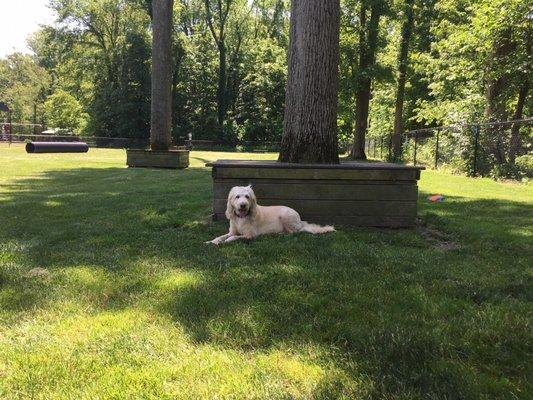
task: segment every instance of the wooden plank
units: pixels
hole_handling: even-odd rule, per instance
[[[361,170],[365,169],[370,170],[382,169],[389,170],[424,170],[426,167],[392,163],[380,162],[373,162],[365,161],[361,162],[355,161],[344,161],[338,164],[312,164],[290,163],[284,163],[273,160],[246,160],[224,159],[210,163],[206,163],[206,166],[213,167],[249,168],[298,169],[347,169],[352,170],[356,169]]]
[[[358,226],[367,227],[407,228],[413,227],[415,222],[414,217],[396,216],[332,216],[312,215],[308,215],[302,219],[312,223],[323,224],[333,224],[337,228]],[[225,216],[222,212],[217,214],[213,214],[213,219],[216,221],[227,221]]]
[[[261,199],[260,204],[265,206],[274,205],[282,205],[290,207],[299,212],[301,216],[315,215],[326,216],[396,216],[415,217],[417,207],[416,202],[410,201],[351,201],[329,200],[285,200],[281,201],[278,199]],[[222,214],[226,211],[226,199],[214,199],[213,201],[215,214]]]
[[[216,184],[221,183],[226,183],[231,184],[234,186],[246,186],[250,184],[254,185],[259,184],[305,184],[318,185],[322,184],[349,185],[388,185],[392,186],[401,185],[416,185],[416,181],[401,181],[379,180],[359,180],[355,181],[347,180],[336,180],[316,179],[312,180],[294,179],[254,179],[238,178],[234,179],[230,178],[214,178],[212,182]]]
[[[373,180],[396,181],[416,181],[418,178],[419,170],[414,170],[392,169],[388,170],[384,169],[324,169],[320,168],[314,169],[264,168],[246,168],[216,167],[213,167],[213,177],[217,179],[227,178],[238,179],[290,179],[313,180],[317,179],[332,180]]]
[[[260,202],[262,198],[279,199],[292,199],[343,200],[402,200],[406,201],[410,200],[417,201],[417,186],[413,184],[397,185],[360,185],[356,184],[348,185],[338,185],[334,183],[325,184],[307,183],[263,183],[259,181],[253,181],[253,189]],[[215,199],[226,199],[230,190],[235,184],[231,182],[218,181],[214,185],[213,190]]]

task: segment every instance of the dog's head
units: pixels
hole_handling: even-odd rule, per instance
[[[257,202],[256,197],[252,189],[251,185],[247,186],[237,186],[232,188],[228,194],[227,207],[225,215],[229,219],[234,217],[241,218],[254,217],[256,212]]]

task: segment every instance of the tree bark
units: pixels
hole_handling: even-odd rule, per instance
[[[359,34],[360,46],[359,68],[361,75],[356,93],[356,116],[354,138],[354,143],[351,156],[355,159],[360,160],[366,160],[365,147],[365,138],[368,125],[369,104],[371,96],[371,86],[372,80],[371,75],[371,70],[375,63],[375,58],[379,28],[379,21],[383,10],[383,6],[380,1],[375,1],[372,5],[370,19],[368,25],[368,32],[366,29],[366,4],[363,0],[361,4],[360,19],[360,30]]]
[[[398,59],[398,75],[397,90],[395,106],[395,111],[394,130],[392,139],[393,161],[400,161],[402,157],[401,144],[401,138],[403,131],[403,111],[405,90],[406,76],[408,64],[409,44],[413,28],[413,6],[414,0],[406,0],[405,14],[405,18],[402,30],[400,49]]]
[[[508,159],[509,163],[514,164],[516,160],[516,155],[520,153],[521,147],[521,141],[519,132],[520,124],[518,123],[514,123],[511,129],[511,134],[509,150],[509,155]],[[517,120],[522,119],[523,111],[529,88],[528,80],[526,80],[521,87],[519,91],[519,95],[517,105],[513,116],[513,120]]]
[[[171,144],[171,133],[172,95],[171,91],[172,85],[172,51],[171,47],[172,35],[172,22],[173,0],[153,0],[153,38],[152,43],[151,114],[151,127],[150,144],[152,150],[168,150]]]
[[[288,77],[285,102],[284,129],[279,160],[283,162],[304,163],[338,163],[337,108],[339,45],[340,0],[292,0],[291,8],[290,39],[288,58]]]

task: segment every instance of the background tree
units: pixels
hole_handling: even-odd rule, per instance
[[[206,21],[218,51],[218,76],[217,99],[217,113],[219,128],[219,139],[223,141],[224,123],[226,118],[227,104],[227,59],[226,36],[226,27],[228,20],[231,7],[235,0],[204,0]]]
[[[356,115],[355,119],[354,142],[351,155],[354,159],[361,160],[366,160],[365,147],[365,139],[368,126],[369,108],[371,93],[371,87],[376,58],[376,54],[378,47],[379,21],[387,10],[388,4],[386,0],[361,0],[360,4],[359,21],[359,58],[357,82],[355,97],[355,111]]]
[[[414,0],[406,0],[404,10],[405,17],[402,28],[399,54],[398,57],[398,74],[395,107],[394,130],[392,140],[393,158],[396,162],[401,159],[401,137],[403,129],[403,113],[405,93],[405,88],[408,59],[409,46],[413,29],[413,12]]]
[[[45,69],[35,64],[31,56],[15,53],[4,59],[0,59],[0,100],[6,103],[11,110],[11,114],[13,122],[29,122],[33,120],[34,116],[34,106],[36,106],[37,120],[41,120],[44,111],[42,106],[45,96],[44,96],[50,84],[50,75]]]

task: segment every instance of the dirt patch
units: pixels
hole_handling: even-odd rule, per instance
[[[46,269],[39,267],[32,269],[25,274],[26,279],[27,278],[46,278],[50,276],[50,272]]]
[[[461,244],[454,242],[450,240],[449,235],[433,227],[428,226],[421,222],[422,221],[417,221],[416,229],[421,235],[432,247],[446,251],[452,250],[456,250],[462,248]]]

